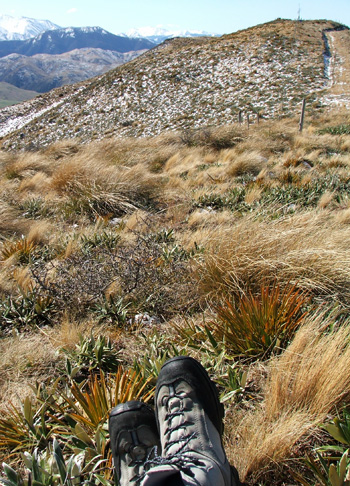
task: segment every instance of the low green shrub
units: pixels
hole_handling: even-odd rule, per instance
[[[1,317],[0,327],[1,331],[6,334],[12,331],[12,329],[27,329],[36,326],[40,326],[50,324],[54,315],[58,310],[52,297],[38,293],[38,292],[34,290],[26,294],[21,295],[17,297],[8,296],[4,300],[0,301],[0,319]]]
[[[92,335],[89,337],[80,336],[80,340],[73,350],[62,348],[62,350],[67,357],[67,370],[72,378],[77,372],[81,373],[85,371],[90,372],[94,370],[108,372],[116,372],[121,363],[118,352],[112,343],[110,339],[104,336],[100,335],[95,339]]]
[[[320,447],[315,452],[315,457],[309,454],[305,460],[305,463],[317,482],[322,486],[350,486],[350,459],[349,455],[350,447],[350,409],[344,408],[342,412],[329,423],[322,426],[337,443]],[[302,475],[297,473],[294,476],[302,485],[309,486],[309,482]]]
[[[334,126],[328,127],[327,127],[318,131],[319,134],[328,134],[337,135],[350,134],[350,124],[342,124]]]

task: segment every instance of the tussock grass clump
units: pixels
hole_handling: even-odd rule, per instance
[[[162,189],[162,178],[149,172],[139,165],[131,167],[114,167],[105,163],[98,163],[78,158],[62,164],[55,173],[51,181],[50,187],[60,195],[66,196],[68,207],[70,204],[72,213],[96,215],[106,215],[119,216],[133,211],[138,207],[147,207],[153,204]]]
[[[232,177],[242,176],[246,174],[251,174],[257,176],[267,162],[265,158],[261,156],[258,152],[246,152],[238,154],[233,150],[227,151],[222,154],[223,160],[229,164],[226,170],[228,175]]]
[[[198,266],[198,273],[201,289],[204,295],[213,299],[230,294],[244,293],[248,289],[259,289],[262,282],[272,282],[276,279],[283,288],[289,283],[297,284],[300,289],[307,290],[316,298],[340,301],[346,305],[350,300],[350,255],[346,241],[349,236],[347,226],[337,224],[325,214],[302,213],[291,217],[283,218],[267,222],[257,221],[249,216],[244,217],[231,228],[225,228],[206,240],[206,245],[210,249]],[[197,235],[197,241],[202,239]]]
[[[348,321],[343,326],[334,326],[334,316],[321,312],[310,316],[305,323],[297,332],[293,341],[281,355],[273,359],[269,366],[270,371],[265,386],[265,393],[261,404],[252,412],[246,412],[241,421],[233,425],[230,433],[235,443],[231,450],[231,460],[238,466],[243,480],[251,476],[250,481],[255,482],[266,474],[271,467],[285,466],[288,459],[293,453],[293,448],[298,442],[315,433],[316,427],[321,423],[343,403],[348,403],[350,386],[350,370],[348,364],[350,357],[350,326]]]
[[[49,337],[43,333],[34,333],[30,335],[17,335],[0,339],[0,349],[1,353],[0,366],[1,377],[0,382],[0,388],[2,400],[1,405],[2,410],[5,404],[10,402],[17,403],[17,399],[24,399],[27,394],[31,392],[31,386],[37,380],[40,382],[46,380],[48,376],[55,374],[57,369],[63,365],[64,358],[56,352],[56,348],[52,343]]]

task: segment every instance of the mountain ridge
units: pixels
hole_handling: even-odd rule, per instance
[[[36,19],[25,17],[15,17],[7,15],[0,15],[0,40],[24,40],[35,36],[46,30],[52,30],[56,28],[60,28],[59,26],[48,20]]]
[[[52,55],[42,54],[37,54],[33,56],[26,56],[19,54],[11,54],[0,59],[0,81],[7,82],[18,88],[29,90],[34,90],[41,93],[59,87],[63,85],[76,83],[96,76],[133,59],[144,52],[143,50],[137,51],[131,51],[124,53],[96,48],[82,48],[59,54]]]
[[[153,48],[155,44],[147,40],[139,39],[133,39],[114,35],[99,27],[85,27],[81,28],[69,27],[46,31],[33,38],[21,41],[0,41],[0,57],[4,57],[10,54],[20,54],[28,56],[32,56],[38,54],[60,54],[80,48],[97,48],[124,53],[127,52]]]
[[[136,38],[142,38],[147,39],[157,44],[161,43],[168,39],[176,37],[218,37],[218,34],[210,33],[205,31],[183,30],[176,29],[168,30],[161,27],[145,27],[141,28],[128,30],[126,34],[121,34],[129,37]]]

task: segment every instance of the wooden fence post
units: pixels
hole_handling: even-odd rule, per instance
[[[238,119],[240,125],[242,122],[242,110],[240,110],[239,112]]]
[[[306,100],[304,97],[302,104],[302,109],[300,118],[299,127],[299,132],[302,132],[303,128],[305,112]]]
[[[249,130],[250,123],[249,112],[247,115],[247,124]]]

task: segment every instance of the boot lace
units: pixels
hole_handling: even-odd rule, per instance
[[[185,410],[183,403],[183,397],[176,394],[174,390],[170,390],[170,396],[168,397],[168,401],[172,398],[178,398],[181,402],[179,409],[174,411],[168,411],[165,417],[165,421],[167,424],[164,434],[166,442],[163,451],[163,455],[159,456],[156,452],[152,457],[148,457],[144,464],[144,472],[138,479],[140,484],[149,470],[153,467],[165,465],[175,466],[179,471],[183,472],[192,478],[197,485],[200,486],[200,483],[196,480],[195,475],[191,468],[194,466],[205,466],[205,464],[197,458],[187,454],[190,452],[189,445],[191,441],[197,437],[195,432],[183,435],[177,439],[171,440],[171,436],[175,431],[184,430],[190,425],[194,425],[193,423],[185,418]],[[168,454],[169,449],[174,445],[177,445],[181,443],[175,453]],[[173,425],[173,420],[178,417],[182,418],[177,425]]]

